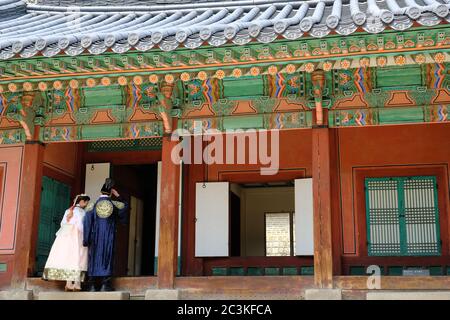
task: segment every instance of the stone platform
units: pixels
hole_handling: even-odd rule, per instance
[[[435,291],[388,291],[390,292],[384,291],[368,292],[366,298],[368,300],[450,300],[450,291],[446,291],[442,290],[442,291],[437,290]]]
[[[125,292],[119,291],[117,292],[40,292],[38,295],[38,300],[130,300],[130,292]]]

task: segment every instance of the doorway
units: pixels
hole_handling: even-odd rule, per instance
[[[115,251],[114,272],[114,276],[130,276],[134,277],[155,275],[154,265],[155,255],[156,214],[157,200],[157,186],[158,168],[157,164],[151,164],[147,165],[115,165],[111,166],[111,177],[116,181],[116,187],[122,198],[128,202],[130,206],[128,224],[126,225],[118,224],[117,227]]]
[[[313,262],[313,237],[312,178],[303,178],[293,180],[247,183],[214,182],[196,183],[195,249],[195,256],[203,259],[204,275],[293,275],[297,274],[311,275]]]
[[[235,184],[231,184],[231,189],[235,191],[240,197],[242,204],[239,211],[242,220],[241,237],[231,238],[231,243],[239,239],[242,248],[240,256],[255,257],[280,256],[294,256],[294,252],[290,248],[294,246],[291,241],[292,237],[292,217],[295,211],[295,198],[294,181],[288,181],[284,182],[255,183]]]

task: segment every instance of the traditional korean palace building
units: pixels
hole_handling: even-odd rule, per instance
[[[118,226],[116,243],[115,288],[138,296],[150,289],[189,294],[193,297],[301,297],[310,289],[326,289],[342,298],[366,298],[366,293],[381,290],[450,290],[450,213],[449,190],[450,138],[450,0],[313,0],[309,1],[257,0],[110,0],[0,0],[0,290],[51,291],[61,289],[58,284],[43,281],[40,277],[62,216],[77,194],[85,192],[95,199],[106,176],[115,178],[119,192],[131,203],[129,224]],[[223,158],[235,160],[241,144],[226,148],[227,139],[243,142],[247,162],[210,161],[223,151]],[[199,161],[173,161],[173,154],[183,145],[183,154],[207,154]],[[224,150],[208,148],[222,137]],[[260,154],[272,157],[275,166],[270,166]],[[250,161],[252,152],[260,155],[256,161]],[[265,151],[263,133],[270,147]],[[181,128],[182,134],[171,134]]]

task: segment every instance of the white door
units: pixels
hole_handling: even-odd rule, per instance
[[[295,222],[295,243],[294,252],[296,256],[307,256],[314,255],[313,219],[313,182],[311,178],[306,179],[299,179],[295,180],[295,214],[294,218]]]
[[[195,240],[195,257],[225,257],[229,256],[229,182],[218,182],[216,183],[196,183],[196,217]]]
[[[92,163],[90,164],[86,164],[85,185],[85,192],[91,199],[91,201],[96,201],[101,194],[101,189],[105,181],[105,179],[110,177],[110,171],[111,163]]]

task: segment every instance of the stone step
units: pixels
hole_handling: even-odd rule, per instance
[[[259,290],[251,289],[230,289],[222,290],[219,288],[215,289],[180,289],[180,299],[183,300],[304,300],[304,291],[300,290],[277,290],[263,289]]]
[[[309,289],[305,290],[305,300],[342,300],[342,290],[340,289]]]
[[[223,291],[219,290],[191,289],[184,288],[182,289],[173,289],[169,290],[159,289],[151,289],[146,291],[145,300],[299,300],[303,299],[304,294],[300,291],[278,292],[259,290],[258,291],[246,289],[228,289]]]
[[[366,296],[366,300],[450,300],[450,291],[422,291],[417,290],[413,291],[380,291],[368,292]]]
[[[38,300],[130,300],[130,293],[121,291],[114,291],[112,292],[40,292],[38,295]]]
[[[180,300],[180,290],[174,289],[150,289],[146,291],[145,296],[145,300]]]
[[[255,299],[260,300],[285,300],[283,299],[296,300],[302,299],[311,300],[339,300],[343,298],[343,294],[355,296],[359,299],[376,300],[450,300],[450,290],[430,290],[426,291],[422,290],[386,291],[372,291],[366,292],[359,290],[349,290],[342,292],[337,289],[309,289],[304,292],[294,293],[273,293],[256,292],[248,290],[227,290],[226,292],[201,290],[197,289],[186,289],[164,290],[160,289],[158,290],[147,290],[145,296],[133,295],[125,291],[103,292],[73,292],[51,291],[42,291],[33,295],[32,290],[18,290],[0,291],[0,300],[101,300],[189,300],[251,300]]]
[[[0,291],[0,300],[33,300],[33,292],[30,290],[11,290],[7,291]]]

